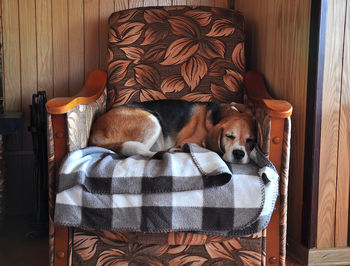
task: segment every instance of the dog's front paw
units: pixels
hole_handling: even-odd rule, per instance
[[[162,160],[164,155],[165,151],[159,151],[157,152],[150,158],[158,160]]]

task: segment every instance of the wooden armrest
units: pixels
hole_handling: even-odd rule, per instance
[[[77,94],[71,97],[60,97],[54,98],[50,100],[46,103],[47,112],[53,114],[62,114],[66,113],[76,106],[80,104],[87,104],[96,101],[102,94],[105,88],[107,80],[107,75],[105,71],[99,70],[95,70],[89,74],[88,78],[84,86],[81,91]]]
[[[264,80],[263,75],[255,71],[251,71],[246,73],[245,80],[245,85],[248,97],[256,104],[263,107],[268,115],[272,117],[281,118],[286,118],[291,116],[293,108],[289,102],[282,100],[276,100],[271,97],[267,91]]]

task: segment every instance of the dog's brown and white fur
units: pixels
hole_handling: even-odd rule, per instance
[[[220,154],[225,161],[245,164],[249,162],[249,155],[255,140],[255,125],[253,116],[249,109],[243,112],[238,111],[237,107],[229,104],[199,103],[194,103],[178,100],[162,100],[156,101],[124,105],[112,109],[97,119],[92,128],[89,144],[104,147],[118,152],[126,156],[139,155],[151,157],[155,155],[158,151],[163,151],[168,150],[173,151],[179,149],[186,143],[193,143],[210,149]]]

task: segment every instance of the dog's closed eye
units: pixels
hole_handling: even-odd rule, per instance
[[[225,134],[226,137],[233,140],[235,139],[235,136],[227,134]]]

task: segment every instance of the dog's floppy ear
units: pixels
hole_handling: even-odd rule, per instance
[[[230,105],[236,108],[238,112],[239,111],[240,113],[244,113],[247,107],[245,104],[235,103],[237,102],[231,102]]]
[[[233,106],[241,113],[246,113],[250,115],[254,116],[252,108],[253,108],[253,105],[249,104],[244,104],[236,103],[232,102],[231,105],[232,106]]]
[[[222,146],[222,140],[224,127],[217,125],[211,129],[206,139],[206,147],[220,154],[223,154],[224,152]]]

